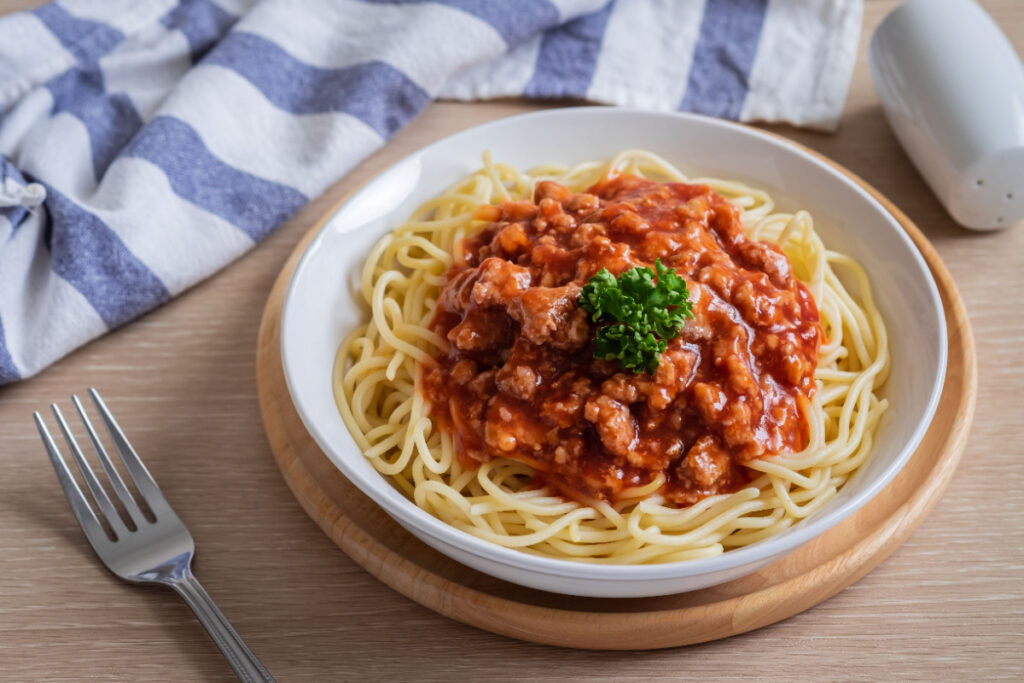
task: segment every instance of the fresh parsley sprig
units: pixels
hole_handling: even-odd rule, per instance
[[[638,373],[645,371],[652,374],[659,367],[660,355],[667,349],[667,340],[677,337],[686,319],[694,317],[685,281],[658,259],[655,263],[655,271],[648,267],[635,267],[615,277],[605,268],[594,275],[583,288],[578,300],[579,305],[590,314],[593,322],[608,323],[599,328],[594,339],[594,357],[605,359],[617,359],[623,369]]]

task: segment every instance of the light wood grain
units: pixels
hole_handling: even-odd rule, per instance
[[[197,573],[260,657],[282,681],[369,680],[650,681],[702,676],[734,681],[755,674],[762,680],[1018,680],[1024,664],[1024,490],[1024,229],[981,235],[961,230],[947,216],[898,146],[880,111],[863,55],[870,32],[897,0],[868,0],[859,58],[840,131],[835,136],[771,127],[845,165],[894,200],[926,234],[949,267],[965,300],[978,345],[980,390],[975,425],[949,490],[911,539],[868,576],[824,603],[776,625],[724,641],[645,654],[573,651],[528,644],[487,633],[439,616],[387,588],[337,549],[297,505],[274,464],[260,425],[254,377],[254,352],[261,308],[287,256],[315,219],[341,196],[410,151],[459,129],[541,106],[527,103],[436,104],[250,254],[182,297],[72,355],[32,380],[0,390],[0,680],[232,681],[216,648],[175,596],[120,584],[96,563],[61,496],[29,419],[31,411],[93,383],[103,390],[152,470],[198,540]],[[1024,4],[1016,0],[982,0],[1019,51],[1024,51]],[[36,3],[6,1],[0,11]]]
[[[338,546],[369,572],[404,595],[445,616],[500,634],[549,645],[606,650],[645,650],[695,644],[736,635],[772,624],[818,604],[868,573],[904,542],[938,501],[959,463],[973,416],[977,391],[975,346],[963,303],[949,272],[920,230],[881,194],[833,162],[828,162],[881,201],[921,250],[938,284],[947,323],[949,355],[942,395],[928,433],[900,475],[865,507],[826,533],[777,562],[750,575],[702,591],[647,599],[605,600],[553,595],[498,581],[448,559],[417,540],[344,478],[311,438],[291,401],[282,365],[280,339],[282,307],[295,268],[311,240],[339,209],[333,206],[310,229],[291,254],[271,290],[260,325],[256,363],[257,392],[268,443],[285,480],[306,512]]]

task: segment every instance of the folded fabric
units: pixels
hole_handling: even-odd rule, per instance
[[[30,376],[78,346],[164,302],[237,258],[378,147],[437,97],[469,99],[509,96],[583,98],[602,103],[691,111],[735,119],[780,121],[829,129],[838,122],[855,59],[862,7],[861,0],[617,0],[262,0],[66,0],[0,19],[0,384]]]

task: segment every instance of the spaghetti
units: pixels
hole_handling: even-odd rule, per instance
[[[362,294],[371,312],[370,321],[352,332],[340,345],[334,367],[335,398],[345,423],[370,463],[423,509],[459,529],[498,544],[545,556],[591,562],[628,564],[677,561],[713,555],[769,537],[820,509],[869,456],[874,431],[887,405],[876,393],[888,374],[889,359],[884,323],[873,301],[866,272],[851,258],[824,248],[808,212],[775,213],[770,195],[735,182],[708,178],[688,179],[669,163],[649,152],[625,151],[608,162],[592,162],[569,167],[548,164],[525,173],[486,158],[484,167],[420,206],[407,221],[380,240],[371,251],[362,274]],[[425,394],[424,377],[450,349],[450,340],[433,323],[449,270],[474,257],[465,250],[498,213],[485,207],[532,201],[538,186],[550,179],[574,193],[628,174],[660,182],[683,182],[708,186],[738,209],[743,234],[750,240],[777,244],[816,305],[824,340],[817,349],[812,389],[796,400],[799,413],[780,422],[799,422],[802,448],[779,448],[742,460],[743,477],[734,476],[724,485],[680,494],[663,473],[634,477],[609,495],[579,487],[569,496],[519,457],[466,458]],[[833,265],[850,273],[853,293],[836,276]]]

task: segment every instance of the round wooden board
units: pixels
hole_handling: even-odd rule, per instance
[[[973,416],[976,394],[976,362],[973,338],[964,306],[950,273],[921,231],[890,201],[847,170],[827,160],[867,190],[887,208],[915,242],[930,267],[942,297],[948,330],[949,356],[944,388],[933,422],[917,451],[894,481],[862,509],[836,527],[768,567],[730,583],[679,595],[640,599],[597,599],[558,595],[524,588],[484,575],[443,556],[408,533],[346,479],[326,457],[307,432],[290,399],[282,368],[279,337],[281,308],[294,268],[312,238],[342,203],[328,211],[297,246],[276,281],[266,305],[259,333],[256,368],[260,408],[270,447],[286,481],[306,512],[341,549],[377,578],[404,595],[445,616],[493,632],[525,640],[567,647],[616,650],[653,649],[692,644],[736,635],[780,621],[818,604],[864,576],[903,543],[938,501],[959,462]]]

